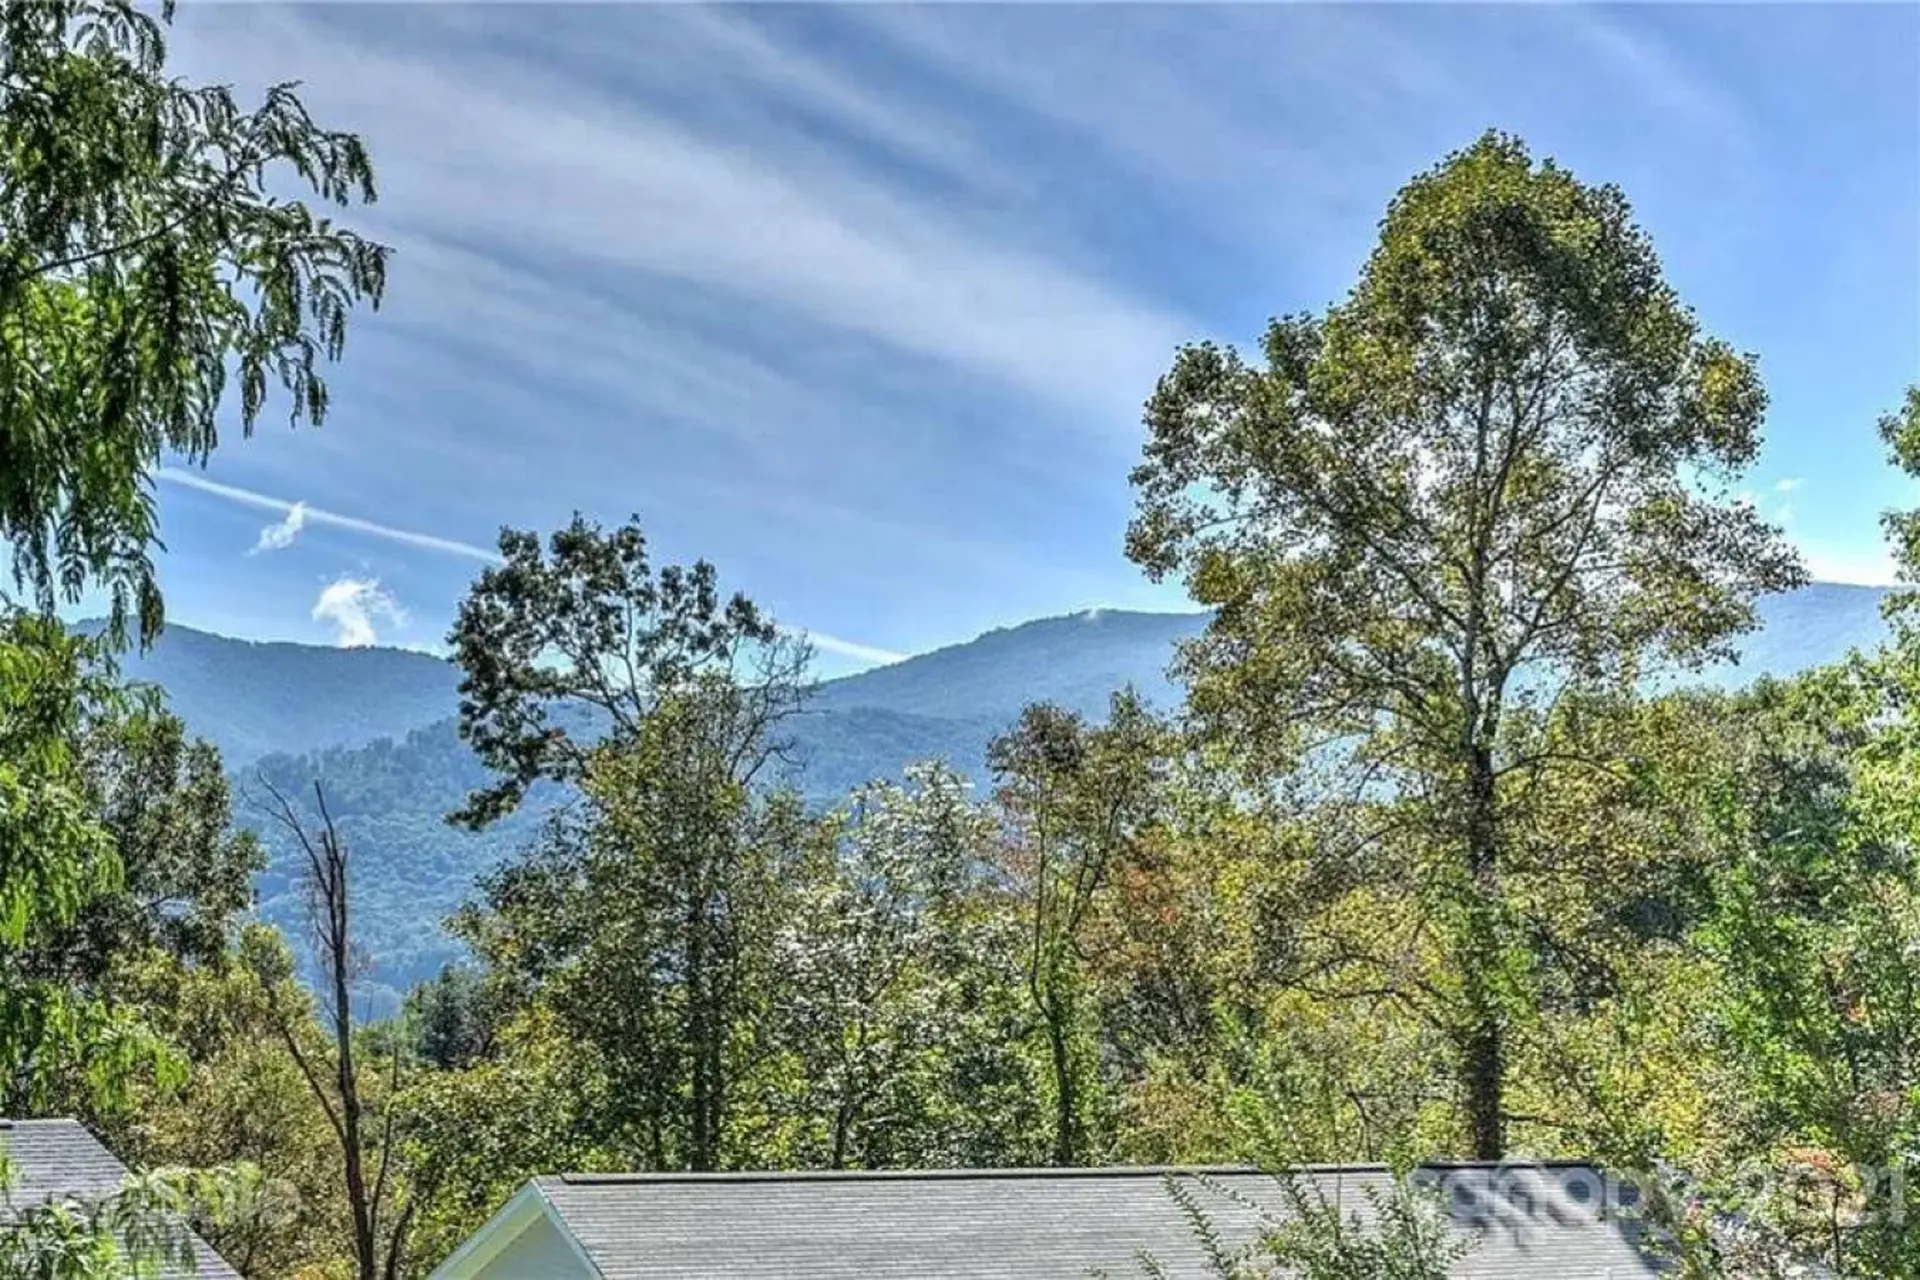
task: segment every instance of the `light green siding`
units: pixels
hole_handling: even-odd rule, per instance
[[[473,1280],[593,1280],[593,1274],[583,1265],[574,1249],[553,1223],[543,1216],[534,1220],[506,1247],[471,1274]]]

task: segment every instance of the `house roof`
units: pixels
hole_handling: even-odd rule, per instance
[[[1210,1276],[1190,1225],[1168,1187],[1171,1178],[1188,1188],[1230,1246],[1254,1237],[1262,1211],[1284,1216],[1287,1198],[1274,1176],[1245,1169],[1108,1168],[1104,1169],[765,1174],[565,1175],[536,1179],[495,1221],[523,1231],[535,1201],[603,1280],[840,1280],[985,1280],[989,1277],[1143,1277],[1140,1254],[1149,1253],[1175,1278]],[[1628,1277],[1660,1274],[1638,1247],[1639,1223],[1621,1211],[1621,1193],[1588,1164],[1496,1165],[1426,1165],[1415,1178],[1439,1190],[1457,1227],[1478,1242],[1454,1273],[1463,1277]],[[1374,1195],[1389,1188],[1392,1174],[1383,1166],[1325,1166],[1299,1169],[1294,1175],[1345,1213],[1371,1219]],[[436,1275],[495,1275],[456,1262],[488,1253],[485,1229]]]
[[[84,1127],[73,1119],[0,1120],[0,1145],[13,1180],[5,1195],[6,1205],[15,1210],[57,1199],[93,1200],[110,1195],[121,1189],[128,1170]],[[224,1262],[205,1242],[194,1236],[193,1243],[196,1259],[193,1280],[240,1280],[239,1274]],[[176,1280],[176,1272],[162,1273],[169,1280]]]

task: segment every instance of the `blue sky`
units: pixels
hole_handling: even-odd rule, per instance
[[[501,524],[549,529],[578,508],[611,523],[637,511],[664,559],[712,558],[725,579],[817,636],[828,671],[960,640],[994,626],[1089,607],[1180,608],[1178,589],[1149,585],[1120,553],[1142,400],[1183,340],[1253,341],[1270,314],[1323,307],[1349,287],[1395,188],[1490,125],[1514,131],[1588,180],[1620,183],[1706,327],[1761,355],[1773,411],[1751,491],[1827,579],[1886,581],[1877,512],[1915,497],[1883,463],[1871,424],[1920,373],[1920,14],[1914,5],[1464,6],[769,7],[345,3],[314,7],[186,5],[174,32],[174,70],[250,92],[295,77],[319,119],[364,134],[378,167],[382,200],[353,220],[395,246],[387,306],[354,328],[325,428],[230,438],[205,472],[161,477],[165,588],[175,621],[255,637],[433,646]]]

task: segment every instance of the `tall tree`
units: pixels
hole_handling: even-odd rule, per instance
[[[554,1012],[568,1035],[601,1063],[612,1084],[595,1132],[601,1141],[648,1168],[720,1168],[734,1144],[734,1118],[748,1109],[748,1070],[763,1046],[772,926],[781,917],[782,869],[807,833],[791,801],[762,802],[740,786],[714,782],[708,734],[664,709],[628,750],[599,749],[582,780],[584,805],[524,855],[482,880],[482,901],[455,921],[500,989]]]
[[[290,85],[275,86],[257,110],[243,111],[224,87],[193,87],[165,73],[167,1],[156,16],[128,0],[51,0],[0,5],[0,530],[16,589],[46,615],[98,584],[111,601],[110,640],[123,643],[130,619],[147,642],[164,620],[150,552],[158,545],[151,473],[170,454],[201,464],[216,447],[218,413],[236,407],[243,432],[253,428],[276,381],[290,397],[290,421],[320,421],[328,403],[320,365],[341,355],[350,309],[382,292],[387,252],[287,196],[302,185],[328,205],[373,199],[372,171],[358,138],[316,126]],[[64,1108],[120,1100],[157,1047],[151,1034],[102,992],[109,974],[162,947],[183,963],[219,950],[225,917],[245,899],[252,847],[224,833],[225,789],[210,753],[186,746],[170,723],[117,689],[98,646],[15,615],[10,592],[0,591],[0,1071],[13,1115],[50,1103],[55,1085]],[[89,1219],[73,1242],[103,1268],[127,1264],[103,1229],[127,1224]]]
[[[839,819],[837,837],[812,843],[810,864],[776,931],[774,961],[779,980],[771,1003],[779,1014],[781,1042],[800,1066],[801,1161],[835,1168],[950,1167],[967,1164],[981,1150],[980,1133],[1013,1126],[1001,1115],[995,1082],[1026,1078],[1012,1035],[1020,1007],[1019,926],[991,872],[998,830],[992,810],[969,800],[964,782],[942,765],[911,766],[905,785],[875,782],[856,791]]]
[[[358,137],[317,127],[290,85],[275,86],[257,110],[243,111],[225,87],[188,85],[165,74],[167,2],[157,18],[128,0],[21,0],[0,8],[0,359],[0,536],[11,548],[15,579],[47,610],[97,581],[109,591],[116,637],[131,614],[148,640],[160,627],[163,609],[149,554],[157,539],[150,473],[169,451],[200,463],[213,451],[229,378],[238,378],[241,429],[251,431],[274,381],[289,393],[291,420],[320,421],[328,404],[319,364],[340,356],[349,312],[362,298],[378,304],[388,252],[284,194],[295,181],[334,206],[374,199],[373,173]]]
[[[654,710],[635,741],[596,748],[582,781],[584,805],[572,821],[554,825],[548,839],[482,882],[485,902],[458,925],[507,990],[536,992],[539,1003],[556,1011],[568,1032],[598,1056],[613,1085],[599,1131],[606,1142],[650,1168],[709,1170],[742,1158],[738,1125],[753,1112],[752,1068],[766,1056],[774,934],[803,844],[819,837],[791,795],[760,796],[728,775],[735,726],[716,716],[718,703],[675,700]]]
[[[1584,767],[1540,750],[1535,729],[1561,689],[1626,685],[1655,662],[1690,664],[1723,653],[1754,620],[1754,596],[1802,581],[1795,555],[1731,487],[1758,452],[1765,398],[1753,359],[1706,335],[1663,278],[1655,251],[1617,188],[1588,186],[1510,137],[1491,133],[1408,184],[1389,206],[1378,243],[1350,297],[1321,315],[1279,318],[1266,331],[1263,366],[1210,343],[1184,348],[1150,399],[1128,553],[1156,578],[1177,573],[1215,617],[1184,657],[1194,711],[1270,777],[1332,752],[1356,767],[1368,794],[1396,796],[1395,829],[1419,834],[1421,892],[1447,952],[1450,1014],[1471,1152],[1497,1159],[1506,1147],[1503,1096],[1510,1025],[1528,1013],[1524,937],[1509,912],[1502,876],[1515,814],[1562,770]]]
[[[1013,825],[1006,861],[1023,911],[1026,986],[1046,1042],[1054,1106],[1052,1161],[1069,1166],[1089,1158],[1086,1022],[1087,935],[1097,906],[1140,830],[1156,815],[1156,786],[1166,758],[1158,740],[1160,728],[1131,691],[1113,697],[1109,724],[1090,728],[1074,713],[1044,703],[1027,708],[1015,728],[989,746],[989,762],[1000,781],[1000,799]]]
[[[543,547],[533,533],[502,531],[502,565],[484,572],[462,605],[451,639],[462,670],[460,731],[501,781],[475,794],[454,820],[481,826],[511,811],[540,780],[579,785],[586,801],[579,823],[558,825],[548,846],[489,882],[490,910],[467,918],[484,954],[513,954],[516,969],[541,969],[574,1032],[603,1049],[622,1106],[612,1122],[653,1167],[719,1168],[739,1099],[743,1034],[752,1028],[784,868],[806,834],[794,797],[768,793],[763,772],[784,750],[777,729],[802,703],[808,649],[784,635],[743,595],[722,602],[713,565],[652,567],[637,519],[607,532],[578,516]]]

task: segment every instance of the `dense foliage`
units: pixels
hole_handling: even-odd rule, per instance
[[[276,86],[257,110],[244,111],[224,86],[192,86],[166,74],[162,22],[127,0],[29,0],[0,10],[0,412],[0,533],[12,550],[16,576],[46,608],[95,584],[108,590],[115,632],[136,615],[143,640],[157,634],[163,613],[149,553],[156,534],[150,471],[168,452],[199,463],[213,451],[230,381],[238,383],[239,422],[250,432],[275,381],[289,394],[291,420],[320,421],[328,404],[320,364],[341,355],[349,312],[359,300],[379,301],[387,251],[275,192],[291,180],[335,206],[374,198],[372,169],[357,137],[317,127],[290,86]]]
[[[260,837],[270,865],[256,881],[261,913],[283,928],[297,928],[302,912],[293,848],[257,806],[266,782],[293,793],[323,779],[337,819],[360,855],[358,916],[371,962],[366,997],[377,1013],[396,1010],[409,984],[431,977],[463,951],[439,923],[473,893],[477,878],[533,838],[562,788],[538,788],[518,813],[477,833],[445,823],[444,816],[491,777],[457,733],[457,667],[425,655],[385,649],[342,650],[230,640],[171,624],[150,651],[121,658],[124,674],[165,688],[170,710],[218,747],[234,783],[236,817]],[[1111,692],[1130,685],[1155,692],[1151,704],[1164,711],[1179,707],[1163,679],[1178,642],[1201,632],[1205,616],[1103,612],[1033,622],[860,675],[822,682],[790,723],[791,764],[775,770],[816,807],[829,808],[867,781],[899,778],[905,762],[939,759],[984,790],[992,783],[985,750],[1030,701],[1048,701],[1098,721]],[[1709,668],[1699,678],[1730,690],[1765,672],[1784,676],[1883,643],[1882,588],[1815,584],[1761,600],[1762,629],[1740,641],[1741,664]]]

